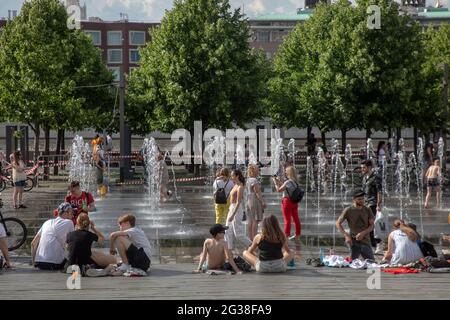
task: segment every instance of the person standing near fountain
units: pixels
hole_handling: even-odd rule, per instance
[[[366,160],[361,163],[361,168],[363,175],[362,188],[365,193],[365,204],[371,211],[373,216],[375,217],[377,212],[381,211],[382,191],[382,182],[381,177],[378,173],[373,167],[373,164],[371,160]],[[377,247],[375,253],[379,254],[383,254],[384,245],[381,239],[376,239],[372,230],[370,236],[371,243],[373,247]]]
[[[425,180],[426,173],[431,164],[433,157],[434,149],[433,144],[429,142],[427,142],[424,147],[423,160],[423,166],[424,178]]]
[[[213,184],[213,194],[215,202],[216,224],[225,224],[230,205],[230,194],[234,186],[234,182],[230,178],[230,172],[228,168],[224,167],[219,170],[216,176],[216,178]]]
[[[441,177],[441,173],[440,160],[436,158],[435,157],[433,165],[429,167],[426,173],[427,189],[427,195],[426,195],[424,207],[428,209],[428,203],[430,199],[432,194],[433,188],[435,188],[436,192],[436,201],[438,209],[440,206],[441,180],[440,182]]]
[[[266,208],[266,203],[262,195],[261,189],[261,185],[257,178],[259,174],[259,168],[255,165],[249,165],[247,171],[247,202],[248,234],[250,235],[250,239],[252,242],[258,231],[258,224],[262,221],[264,209]]]
[[[243,205],[244,207],[243,199],[245,187],[245,178],[240,170],[233,170],[231,174],[231,178],[234,183],[234,186],[230,193],[230,205],[228,213],[226,226],[230,227],[229,228],[225,235],[225,238],[228,244],[228,248],[231,250],[235,249],[236,245],[236,241],[241,242],[245,248],[249,247],[251,243],[250,239],[245,235],[245,227],[243,223],[244,216]]]
[[[25,171],[26,167],[22,159],[21,152],[16,150],[11,156],[12,174],[12,179],[14,184],[13,199],[14,209],[27,208],[22,202],[23,193],[26,182],[26,175]]]
[[[385,142],[386,141],[381,141],[378,143],[377,150],[378,166],[381,167],[382,167],[383,163],[387,163],[387,146]]]
[[[157,158],[158,172],[157,170],[158,175],[160,191],[160,201],[165,202],[171,197],[172,193],[168,190],[167,185],[169,182],[169,176],[167,164],[166,164],[164,155],[162,152],[158,153]]]
[[[371,246],[370,233],[374,228],[374,223],[375,219],[370,209],[364,205],[364,200],[365,192],[362,190],[355,190],[353,193],[353,202],[352,206],[345,208],[343,212],[336,222],[336,228],[344,235],[346,243],[350,249],[352,259],[357,259],[361,255],[365,259],[375,260]],[[343,229],[342,224],[346,220],[350,229],[350,233],[348,233]]]
[[[297,174],[295,169],[292,165],[285,168],[284,172],[286,179],[283,184],[278,177],[274,175],[273,180],[277,192],[282,192],[282,213],[284,221],[284,231],[286,236],[291,240],[299,240],[301,233],[301,225],[299,217],[298,208],[298,202],[294,202],[291,198],[295,191],[299,188]],[[293,220],[295,225],[295,235],[291,236],[291,220]]]

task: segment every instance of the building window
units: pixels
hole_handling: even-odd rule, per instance
[[[132,45],[145,45],[145,32],[143,31],[130,31],[129,36],[129,44]]]
[[[129,60],[130,63],[139,63],[140,59],[139,51],[136,49],[130,49]]]
[[[94,45],[99,46],[101,45],[101,31],[94,31],[86,30],[85,32],[92,40]]]
[[[122,49],[108,49],[108,63],[122,63]]]
[[[108,44],[109,46],[118,45],[122,45],[122,32],[120,31],[108,31]]]
[[[270,42],[270,32],[268,31],[257,31],[256,34],[256,42]]]
[[[121,81],[120,80],[120,67],[108,67],[109,70],[112,71],[114,77],[114,81],[117,82]]]

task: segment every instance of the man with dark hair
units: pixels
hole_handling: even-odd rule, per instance
[[[88,214],[90,212],[95,210],[94,199],[91,193],[87,192],[81,190],[79,181],[71,181],[69,188],[69,195],[66,196],[65,201],[71,204],[74,211],[72,222],[76,225],[76,220],[79,214],[83,212]]]
[[[362,188],[365,193],[365,204],[371,211],[375,218],[377,211],[381,211],[382,191],[382,180],[380,176],[377,171],[373,168],[373,164],[371,160],[364,160],[361,164],[361,168],[363,175]],[[376,248],[375,254],[382,254],[383,252],[384,246],[381,239],[375,239],[373,230],[371,231],[370,236],[372,246]]]

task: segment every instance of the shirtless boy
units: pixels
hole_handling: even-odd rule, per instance
[[[436,192],[436,197],[437,207],[440,207],[440,197],[441,189],[440,184],[441,172],[440,163],[439,159],[435,158],[433,161],[433,165],[429,167],[426,173],[427,185],[427,193],[424,206],[426,208],[428,207],[428,203],[430,198],[431,197],[433,188],[435,188]]]
[[[227,242],[224,240],[225,232],[228,228],[220,224],[215,224],[210,230],[212,238],[205,240],[203,247],[203,249],[198,267],[198,269],[194,270],[195,273],[199,273],[209,269],[224,269],[225,264],[226,260],[232,266],[233,270],[237,273],[242,274],[242,270],[239,270],[233,259],[233,256],[230,250],[228,249]]]

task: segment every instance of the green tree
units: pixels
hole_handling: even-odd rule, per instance
[[[448,112],[444,111],[448,109],[448,105],[443,105],[442,95],[443,85],[443,70],[442,65],[445,64],[450,65],[450,24],[445,24],[436,29],[430,27],[425,31],[423,39],[424,40],[425,56],[426,57],[423,66],[423,73],[425,78],[424,85],[424,91],[425,101],[424,108],[430,109],[430,117],[434,118],[428,124],[428,128],[424,128],[422,132],[429,133],[434,132],[440,129],[442,124],[444,121],[448,122]],[[446,112],[447,114],[447,118],[445,118]]]
[[[70,129],[77,130],[92,126],[97,119],[91,115],[98,113],[106,108],[105,104],[111,103],[110,90],[106,87],[83,89],[77,87],[111,83],[112,75],[105,67],[98,52],[88,38],[78,30],[68,30],[67,25],[67,12],[59,0],[34,0],[24,3],[20,15],[15,19],[7,24],[0,38],[0,104],[1,111],[9,120],[28,123],[35,134],[35,156],[39,154],[39,140],[41,128],[45,130],[46,140],[45,150],[49,152],[49,129]],[[112,104],[108,108],[112,111]]]
[[[144,134],[156,130],[168,132],[181,127],[192,130],[194,120],[201,120],[206,127],[226,128],[235,123],[240,126],[262,117],[263,111],[261,100],[264,94],[266,80],[269,74],[264,55],[253,53],[249,46],[249,27],[239,10],[231,11],[228,0],[189,0],[185,1],[175,0],[172,11],[167,11],[159,28],[151,30],[152,40],[141,52],[141,65],[129,78],[129,85],[127,93],[127,118],[134,132]]]

